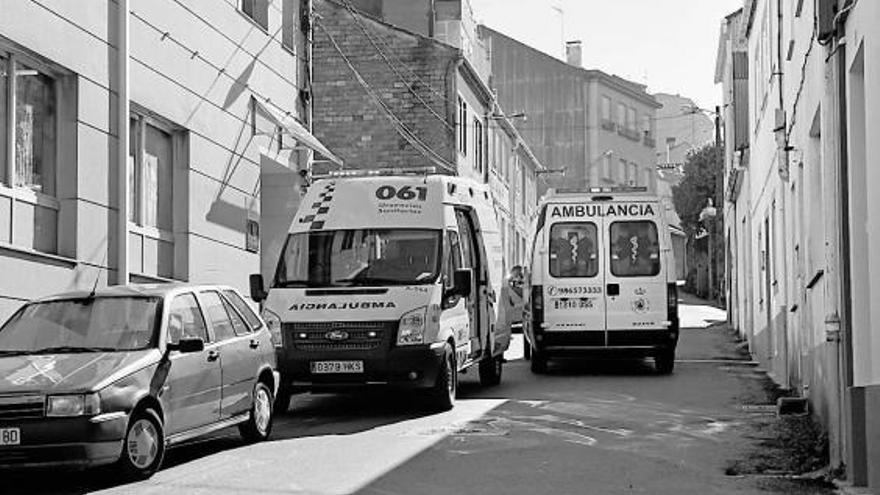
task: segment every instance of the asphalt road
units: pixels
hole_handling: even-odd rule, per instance
[[[549,375],[534,376],[521,356],[519,340],[509,353],[501,386],[481,389],[475,371],[461,377],[459,401],[453,411],[435,415],[423,410],[412,396],[379,392],[354,395],[307,395],[294,397],[292,411],[277,418],[271,441],[256,445],[244,445],[233,428],[200,442],[170,450],[164,469],[148,481],[123,485],[109,468],[81,473],[30,472],[6,473],[0,480],[1,493],[214,494],[240,493],[389,494],[469,494],[616,493],[681,494],[797,493],[767,486],[762,479],[724,476],[724,466],[750,445],[741,428],[751,414],[740,405],[759,394],[758,371],[735,352],[730,334],[722,327],[686,330],[682,332],[675,372],[667,377],[655,374],[651,361],[552,363]]]

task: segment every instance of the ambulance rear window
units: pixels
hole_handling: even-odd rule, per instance
[[[634,277],[655,276],[659,274],[661,268],[660,251],[657,227],[653,221],[621,221],[612,223],[610,227],[611,253],[611,274],[617,277]]]
[[[552,224],[550,231],[550,238],[549,263],[551,276],[558,278],[584,278],[595,277],[598,273],[599,267],[597,233],[597,228],[595,224],[590,222],[568,222]]]

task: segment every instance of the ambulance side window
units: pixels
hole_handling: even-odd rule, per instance
[[[658,231],[655,223],[651,221],[622,221],[612,223],[610,227],[611,253],[611,274],[617,277],[655,276],[660,273],[661,265]]]
[[[455,270],[462,268],[462,258],[460,238],[457,232],[449,229],[446,233],[445,248],[445,252],[443,281],[446,288],[451,287],[453,283]]]

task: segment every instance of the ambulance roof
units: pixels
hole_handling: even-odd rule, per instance
[[[439,229],[445,227],[442,204],[456,204],[473,205],[479,202],[491,202],[488,191],[484,185],[466,178],[436,174],[432,175],[411,173],[403,175],[373,174],[364,173],[322,178],[315,181],[308,190],[290,228],[291,233],[347,229],[376,228],[416,228]]]

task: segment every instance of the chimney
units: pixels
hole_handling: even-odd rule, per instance
[[[581,68],[582,66],[582,42],[579,40],[575,40],[566,42],[566,59],[568,64],[576,67]]]

